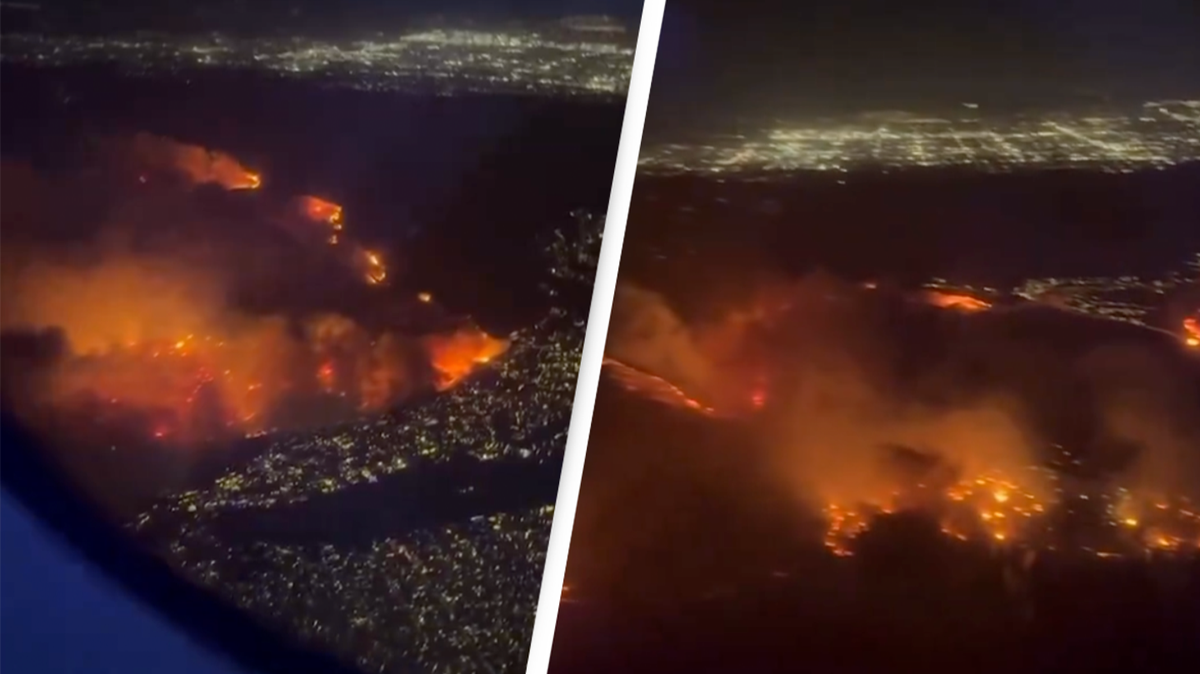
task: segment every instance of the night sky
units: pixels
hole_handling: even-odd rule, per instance
[[[846,0],[805,3],[770,0],[668,0],[650,106],[650,126],[677,125],[740,116],[756,118],[930,106],[967,100],[996,104],[1067,105],[1111,99],[1195,95],[1200,88],[1200,4],[1189,0],[1147,0],[1138,4],[1113,0],[1003,0],[989,3],[940,0],[912,3],[883,0]]]
[[[458,22],[469,20],[488,22],[520,20],[553,20],[569,16],[603,14],[623,18],[631,31],[636,29],[641,10],[642,0],[407,0],[403,2],[379,0],[226,0],[40,0],[42,22],[93,32],[139,29],[153,29],[189,32],[213,30],[246,32],[252,34],[296,34],[336,37],[360,37],[404,28],[412,23],[439,17]]]

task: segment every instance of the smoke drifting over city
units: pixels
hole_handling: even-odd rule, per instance
[[[385,408],[420,390],[445,389],[505,350],[508,342],[491,337],[465,320],[443,320],[425,330],[364,323],[353,316],[286,300],[298,288],[320,284],[359,298],[356,304],[431,304],[432,297],[379,286],[390,280],[381,255],[356,242],[339,205],[320,198],[269,194],[261,177],[228,153],[143,134],[99,142],[100,151],[77,166],[52,172],[5,163],[3,325],[5,340],[7,403],[25,412],[85,413],[98,421],[134,426],[148,437],[183,444],[332,419]]]
[[[765,449],[764,470],[797,497],[819,507],[829,504],[888,504],[908,480],[944,484],[1002,476],[1039,503],[1055,498],[1046,473],[1030,469],[1053,459],[1053,448],[1067,434],[1084,440],[1071,448],[1110,467],[1102,479],[1148,497],[1196,493],[1194,457],[1200,438],[1187,410],[1196,403],[1186,374],[1157,350],[1136,343],[1055,353],[1036,347],[1037,337],[1022,334],[1022,322],[1043,320],[1042,309],[991,310],[922,294],[905,295],[860,287],[817,273],[794,283],[764,284],[749,300],[704,319],[685,319],[661,295],[629,283],[618,290],[608,351],[612,359],[672,382],[682,393],[678,407],[751,418]],[[1047,413],[1047,408],[1065,406],[1069,411]],[[1057,406],[1047,406],[1047,396],[1057,396]]]

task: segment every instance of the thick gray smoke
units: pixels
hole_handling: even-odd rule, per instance
[[[712,392],[717,374],[717,364],[713,361],[714,355],[705,351],[697,334],[697,328],[690,327],[674,312],[662,295],[631,284],[622,284],[617,287],[614,301],[608,350],[612,357],[657,374],[678,383],[681,387],[703,393]]]
[[[1044,460],[1061,419],[1086,419],[1085,450],[1099,452],[1110,445],[1128,447],[1133,456],[1112,479],[1139,489],[1176,492],[1194,490],[1200,453],[1194,375],[1171,364],[1178,354],[1156,355],[1156,346],[1132,341],[1120,348],[1103,346],[1103,337],[1064,351],[1033,330],[1009,330],[1027,319],[1022,313],[966,316],[952,309],[907,306],[819,274],[801,281],[765,288],[747,301],[704,320],[686,321],[661,295],[627,283],[617,291],[608,355],[662,376],[701,399],[728,406],[753,393],[749,383],[764,375],[769,381],[755,424],[765,435],[767,469],[800,498],[842,502],[879,501],[896,487],[886,448],[899,446],[934,456],[964,476],[998,473],[1020,481],[1025,489],[1049,498],[1052,490],[1028,469]]]

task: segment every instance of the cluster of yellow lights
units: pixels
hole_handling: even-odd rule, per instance
[[[713,139],[706,143],[657,145],[643,150],[640,162],[643,170],[668,173],[681,172],[722,173],[749,170],[807,170],[845,172],[864,165],[892,167],[928,167],[971,166],[997,171],[1024,166],[1094,167],[1113,172],[1168,167],[1194,161],[1200,156],[1200,119],[1192,101],[1175,101],[1152,106],[1138,114],[1114,111],[1102,116],[1048,114],[1022,120],[982,117],[975,112],[935,119],[908,113],[870,114],[833,123],[816,123],[798,127],[763,129],[756,133]]]

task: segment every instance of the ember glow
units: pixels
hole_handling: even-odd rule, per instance
[[[1200,348],[1200,320],[1194,317],[1189,317],[1183,321],[1184,339],[1186,346],[1193,348]]]
[[[851,556],[853,540],[870,528],[873,518],[908,510],[918,510],[938,517],[942,533],[960,541],[978,540],[1002,543],[1018,541],[1033,528],[1033,523],[1048,511],[1050,505],[1015,480],[998,473],[990,473],[956,481],[948,486],[938,489],[918,484],[914,489],[894,491],[884,497],[855,504],[827,503],[823,509],[827,524],[824,545],[836,556]]]
[[[1045,547],[1056,549],[1055,537],[1044,535],[1051,530],[1046,519],[1056,504],[1041,500],[1012,480],[995,474],[963,481],[913,502],[913,495],[896,492],[885,499],[853,505],[830,503],[823,508],[826,524],[824,544],[836,556],[852,556],[855,539],[869,530],[875,518],[906,511],[914,511],[937,517],[943,534],[957,541],[978,542],[1035,549]],[[1163,497],[1137,496],[1118,488],[1107,511],[1108,525],[1116,534],[1105,548],[1088,548],[1097,557],[1138,555],[1150,552],[1183,554],[1200,551],[1200,509],[1185,496]]]
[[[261,175],[248,169],[228,153],[178,142],[167,138],[141,133],[133,138],[133,152],[137,160],[149,169],[172,172],[186,179],[193,185],[216,184],[228,190],[254,190],[261,186]]]
[[[380,254],[371,250],[363,249],[356,250],[355,256],[361,269],[362,278],[370,285],[378,285],[386,281],[388,276],[387,269]]]
[[[767,376],[761,374],[757,379],[750,395],[750,403],[753,409],[760,410],[766,406],[769,400],[769,382]]]
[[[305,219],[328,227],[329,232],[326,240],[331,245],[338,245],[341,240],[340,234],[343,230],[344,226],[342,206],[329,201],[312,196],[303,196],[298,199],[299,210]]]
[[[970,296],[946,293],[935,291],[925,291],[924,296],[926,301],[930,304],[940,308],[953,309],[968,312],[976,312],[985,311],[991,308],[991,304]]]
[[[1113,522],[1126,530],[1133,539],[1146,549],[1168,552],[1181,552],[1200,549],[1200,507],[1189,498],[1182,496],[1151,496],[1123,492],[1109,511]]]

